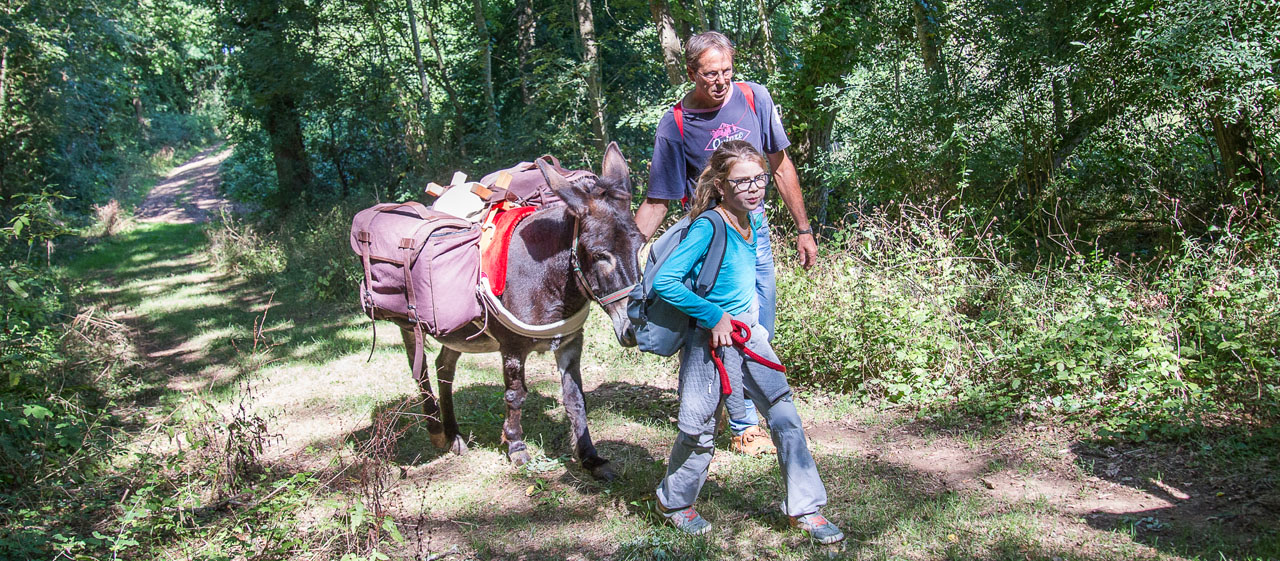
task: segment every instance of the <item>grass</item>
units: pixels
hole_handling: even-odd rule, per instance
[[[289,282],[272,286],[246,282],[211,268],[200,225],[145,224],[93,246],[67,264],[86,306],[95,305],[129,327],[143,366],[128,374],[138,378],[118,400],[133,410],[140,425],[166,427],[159,433],[180,435],[197,423],[260,419],[270,436],[257,459],[268,473],[240,483],[257,497],[269,496],[274,486],[302,475],[314,483],[297,484],[294,502],[253,525],[243,546],[216,537],[246,519],[252,509],[223,511],[194,529],[167,530],[172,543],[146,542],[126,558],[213,557],[284,543],[288,557],[340,558],[345,552],[367,555],[374,549],[400,559],[459,549],[458,559],[970,559],[974,560],[1193,559],[1260,559],[1280,557],[1275,528],[1262,519],[1247,528],[1175,516],[1178,506],[1093,517],[1070,514],[1060,503],[1041,498],[1001,498],[976,486],[939,483],[948,466],[918,467],[890,456],[950,446],[987,462],[978,472],[1032,480],[1066,463],[1069,481],[1085,481],[1101,467],[1056,457],[1063,444],[1030,446],[1031,460],[1003,452],[1009,435],[987,427],[967,427],[962,418],[918,419],[857,404],[844,396],[800,389],[798,399],[831,501],[823,511],[842,526],[850,539],[835,547],[815,546],[790,529],[776,507],[784,493],[775,460],[718,453],[698,507],[716,528],[708,537],[683,537],[651,515],[653,487],[663,473],[677,405],[674,361],[618,349],[603,313],[594,313],[588,325],[584,369],[592,433],[602,455],[613,460],[621,477],[610,485],[597,482],[572,464],[555,363],[546,355],[529,361],[524,427],[535,462],[519,470],[506,462],[498,430],[505,411],[496,355],[467,355],[459,363],[455,394],[461,427],[471,451],[459,457],[432,449],[425,430],[402,402],[416,393],[395,329],[382,325],[370,359],[370,326],[351,302],[307,302]],[[133,430],[121,444],[121,452],[151,446],[163,455],[193,444],[190,436],[159,438],[156,431]],[[367,524],[359,513],[376,504],[404,540]],[[217,498],[196,477],[185,484],[195,509]],[[98,526],[120,529],[119,503],[96,513]],[[846,429],[866,433],[860,440],[841,442]],[[271,534],[270,528],[285,528],[297,544]],[[374,452],[384,440],[393,445],[384,457]],[[401,435],[389,439],[380,421]]]

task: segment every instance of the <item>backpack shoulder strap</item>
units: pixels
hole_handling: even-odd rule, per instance
[[[684,123],[683,116],[684,112],[683,108],[682,101],[678,101],[673,108],[673,116],[681,138],[683,141],[684,133]]]
[[[704,258],[702,268],[696,280],[693,288],[695,293],[704,297],[713,289],[722,265],[726,249],[726,224],[720,213],[711,209],[700,214],[698,219],[706,219],[710,221],[713,227],[713,233],[710,245]]]
[[[756,107],[754,93],[753,89],[746,82],[736,82],[735,84],[743,94],[753,113],[756,111]]]
[[[756,111],[756,107],[754,93],[753,89],[745,82],[736,82],[735,84],[744,96],[753,113]],[[684,122],[683,117],[684,111],[681,99],[673,106],[673,116],[682,140],[684,136]]]

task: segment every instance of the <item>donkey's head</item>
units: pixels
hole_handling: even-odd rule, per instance
[[[616,336],[622,346],[634,346],[637,342],[626,311],[627,301],[626,292],[641,279],[637,255],[644,241],[630,212],[631,193],[628,164],[615,143],[610,143],[605,152],[601,173],[595,184],[570,183],[543,161],[538,159],[538,164],[551,187],[568,206],[568,213],[578,222],[575,262],[581,272],[578,282],[587,284],[584,288],[605,310],[612,320]]]

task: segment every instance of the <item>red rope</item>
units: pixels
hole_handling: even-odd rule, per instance
[[[779,372],[786,372],[785,366],[767,359],[746,347],[746,343],[751,339],[751,331],[747,325],[737,320],[731,320],[732,329],[730,335],[734,346],[740,349],[749,357],[761,364]],[[719,351],[715,346],[711,346],[713,361],[717,368],[720,378],[722,395],[728,396],[732,394],[731,384]]]

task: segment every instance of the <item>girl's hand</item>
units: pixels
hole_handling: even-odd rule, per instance
[[[732,345],[732,339],[731,335],[733,328],[731,322],[730,314],[723,313],[720,319],[715,326],[710,329],[710,343],[712,347],[719,347]]]

